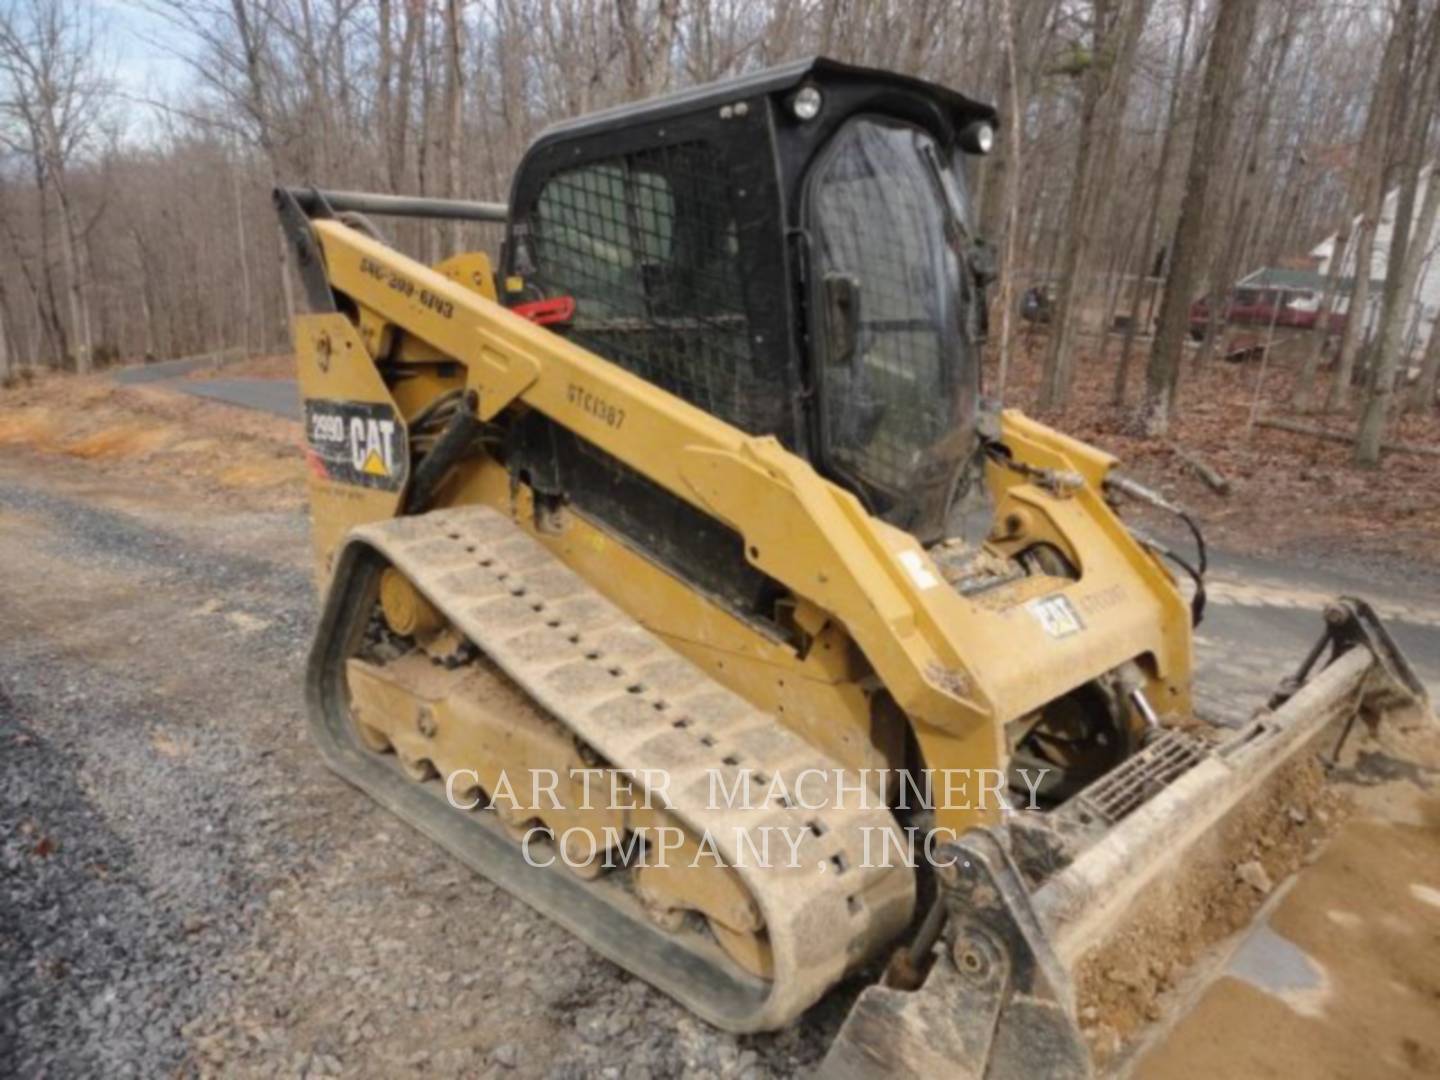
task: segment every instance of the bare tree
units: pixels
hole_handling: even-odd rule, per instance
[[[1326,402],[1329,412],[1347,407],[1357,354],[1368,330],[1375,238],[1383,209],[1398,112],[1404,108],[1405,51],[1414,36],[1413,25],[1417,9],[1416,0],[1401,0],[1400,15],[1394,20],[1374,87],[1362,167],[1363,174],[1360,218],[1356,232],[1353,282],[1348,303],[1348,314],[1339,349],[1339,357]]]
[[[40,201],[53,198],[58,220],[57,230],[67,301],[74,364],[81,373],[89,371],[93,344],[82,225],[72,195],[68,170],[94,134],[107,87],[100,64],[93,13],[87,6],[67,0],[23,0],[0,9],[0,75],[5,81],[5,95],[0,112],[5,122],[0,141],[30,157]]]
[[[1332,318],[1341,281],[1341,273],[1349,243],[1351,224],[1347,216],[1341,221],[1331,252],[1324,293],[1317,311],[1317,317],[1292,397],[1292,407],[1299,412],[1308,412],[1312,407],[1314,389],[1322,354],[1331,337]]]
[[[1022,131],[1025,99],[1017,43],[1018,34],[1012,0],[1001,0],[1000,11],[1006,75],[1004,81],[1006,91],[1002,98],[1001,126],[1004,132],[1005,150],[999,163],[1004,170],[998,180],[992,176],[990,181],[999,193],[1002,239],[997,291],[1000,328],[998,347],[998,364],[994,394],[1003,397],[1008,376],[1008,367],[1012,338],[1018,197],[1017,175],[1021,166]],[[1031,4],[1032,11],[1039,6]]]
[[[1407,409],[1414,411],[1428,410],[1434,405],[1440,386],[1440,316],[1432,324],[1425,352],[1422,359],[1420,372],[1407,403]],[[1431,184],[1440,184],[1432,172]]]
[[[445,146],[445,195],[451,198],[458,198],[463,146],[462,106],[464,97],[462,0],[446,0],[444,16],[445,86],[444,106],[446,119],[444,132]],[[457,251],[461,244],[461,224],[458,220],[450,223],[449,247]]]
[[[1004,363],[1017,289],[1045,278],[1069,280],[1075,297],[1055,329],[1051,392],[1063,401],[1086,320],[1129,309],[1131,343],[1156,302],[1143,282],[1175,228],[1194,168],[1190,150],[1213,102],[1203,95],[1220,0],[799,0],[128,0],[168,19],[174,29],[152,44],[188,66],[187,84],[161,96],[97,85],[90,116],[135,118],[124,138],[90,123],[91,135],[59,140],[67,152],[57,173],[44,124],[28,125],[7,69],[0,70],[0,255],[6,262],[3,316],[12,365],[62,361],[86,345],[114,345],[127,355],[171,355],[234,344],[277,345],[287,337],[290,267],[268,198],[275,184],[303,184],[503,199],[515,167],[538,130],[562,117],[820,52],[850,62],[892,68],[1000,102],[1002,145],[971,175],[982,233],[1003,252],[996,352]],[[1195,269],[1171,302],[1182,329],[1189,299],[1230,271],[1276,252],[1302,250],[1365,207],[1358,192],[1374,170],[1301,165],[1300,157],[1394,158],[1360,141],[1379,124],[1363,109],[1388,62],[1382,57],[1394,21],[1385,10],[1347,0],[1249,0],[1257,45],[1229,63],[1223,78],[1238,95],[1234,134],[1201,155],[1210,193],[1190,240]],[[384,224],[391,241],[425,260],[496,238],[479,227],[443,231],[425,222],[395,221]],[[95,6],[82,0],[0,0],[0,19],[25,28],[35,12],[58,11],[86,25]],[[1357,235],[1337,272],[1349,277]]]
[[[1416,58],[1414,69],[1421,73],[1415,107],[1400,141],[1402,180],[1392,232],[1391,246],[1377,352],[1368,383],[1368,392],[1357,435],[1354,458],[1357,465],[1378,466],[1385,423],[1392,403],[1400,363],[1404,328],[1411,308],[1422,259],[1440,204],[1440,187],[1431,171],[1419,215],[1413,213],[1422,174],[1427,173],[1426,148],[1440,90],[1440,4],[1430,12],[1425,40],[1412,50]]]
[[[1141,319],[1140,302],[1150,268],[1150,253],[1155,250],[1158,236],[1160,210],[1164,197],[1175,145],[1175,131],[1178,121],[1183,90],[1185,69],[1196,0],[1184,0],[1180,37],[1174,59],[1160,152],[1155,172],[1153,191],[1147,208],[1143,242],[1141,248],[1142,267],[1135,279],[1130,298],[1130,314],[1112,388],[1112,404],[1118,408],[1123,407],[1126,399],[1129,368],[1132,350]],[[1163,269],[1165,260],[1162,256],[1155,270]]]
[[[1197,368],[1204,365],[1222,335],[1216,332],[1228,291],[1253,253],[1253,241],[1258,224],[1256,206],[1265,202],[1263,191],[1275,186],[1274,155],[1270,154],[1267,168],[1261,162],[1268,149],[1266,139],[1277,95],[1270,91],[1282,79],[1296,34],[1296,20],[1303,7],[1301,3],[1287,3],[1276,13],[1280,21],[1260,45],[1255,84],[1257,90],[1238,153],[1232,155],[1236,163],[1224,189],[1223,202],[1212,205],[1212,213],[1227,219],[1216,246],[1211,276],[1212,294],[1216,301],[1210,305],[1211,326],[1195,359]],[[1226,215],[1225,207],[1234,208]]]
[[[9,387],[12,378],[11,363],[11,352],[9,344],[9,321],[7,314],[3,286],[0,286],[0,387]]]
[[[1182,204],[1172,247],[1171,270],[1162,299],[1159,322],[1148,366],[1142,424],[1149,434],[1164,434],[1168,429],[1176,393],[1182,346],[1187,327],[1192,291],[1207,250],[1206,215],[1211,192],[1212,163],[1226,145],[1239,72],[1244,68],[1256,14],[1253,0],[1220,0],[1205,68],[1197,120]]]
[[[671,51],[674,41],[680,9],[679,0],[658,0],[651,19],[643,18],[638,0],[614,0],[615,16],[624,42],[626,82],[631,98],[639,98],[668,89],[671,69]]]
[[[1040,406],[1047,409],[1063,408],[1068,401],[1081,303],[1089,282],[1098,211],[1113,171],[1118,127],[1125,110],[1134,51],[1149,8],[1149,0],[1093,0],[1090,55],[1083,63],[1083,86],[1075,177],[1069,201],[1068,224],[1062,248],[1058,300],[1042,380]]]

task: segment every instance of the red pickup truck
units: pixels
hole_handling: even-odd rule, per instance
[[[1270,327],[1272,320],[1277,328],[1312,329],[1317,324],[1319,299],[1310,294],[1259,288],[1239,288],[1232,293],[1222,313],[1222,321],[1234,325]],[[1210,315],[1208,299],[1203,297],[1192,304],[1189,314],[1189,326],[1192,339],[1202,340],[1208,330]],[[1346,323],[1346,315],[1331,311],[1328,321],[1328,331],[1331,335],[1342,333]]]

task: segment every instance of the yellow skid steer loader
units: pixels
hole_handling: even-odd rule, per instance
[[[1191,630],[1203,607],[1203,553],[1189,561],[1129,528],[1117,510],[1125,499],[1176,509],[1117,471],[1115,459],[1014,412],[991,413],[979,393],[988,264],[967,189],[967,160],[993,143],[995,110],[935,84],[815,59],[597,114],[546,131],[525,154],[506,205],[290,188],[275,193],[310,307],[294,321],[322,614],[307,677],[314,737],[333,768],[424,834],[711,1023],[739,1033],[789,1025],[850,972],[872,978],[825,1062],[831,1074],[1083,1075],[1092,1067],[1074,1015],[1075,971],[1127,927],[1148,896],[1203,863],[1222,834],[1330,729],[1399,705],[1429,710],[1422,687],[1363,602],[1338,600],[1313,655],[1247,728],[1215,730],[1193,716]],[[376,218],[494,222],[505,229],[499,259],[461,251],[430,267],[392,247]],[[1188,602],[1169,563],[1197,579]]]

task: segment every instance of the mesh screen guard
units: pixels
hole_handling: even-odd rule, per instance
[[[779,433],[785,426],[786,403],[784,370],[760,344],[748,291],[742,230],[751,227],[744,216],[756,193],[737,183],[725,158],[711,142],[692,141],[637,151],[559,172],[545,181],[529,219],[536,266],[533,280],[547,295],[570,294],[578,303],[571,339],[695,405],[751,433]]]

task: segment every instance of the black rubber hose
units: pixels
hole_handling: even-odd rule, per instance
[[[1176,513],[1189,529],[1194,538],[1197,550],[1198,572],[1202,578],[1208,570],[1208,554],[1205,540],[1201,531],[1197,524],[1187,512],[1177,509]]]
[[[405,503],[405,513],[418,514],[428,510],[441,483],[472,445],[482,426],[475,413],[479,398],[474,390],[465,394],[464,403],[449,420],[432,448],[421,460],[414,472]]]
[[[1203,571],[1169,550],[1162,549],[1162,554],[1184,570],[1193,580],[1195,584],[1195,592],[1190,605],[1191,610],[1192,628],[1199,626],[1203,618],[1207,600],[1206,594]],[[1203,565],[1203,548],[1202,550],[1202,567]]]

